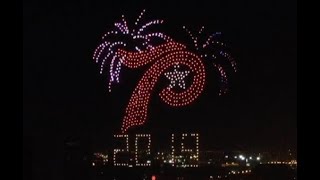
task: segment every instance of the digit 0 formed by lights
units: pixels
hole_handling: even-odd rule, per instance
[[[190,156],[190,158],[194,159],[195,160],[194,162],[196,163],[192,164],[187,164],[184,166],[189,167],[198,167],[199,155],[199,134],[195,133],[190,134],[188,135],[195,138],[195,143],[196,141],[195,145],[196,145],[194,149],[185,148],[184,143],[185,137],[189,136],[187,135],[189,134],[182,134],[181,150],[182,154],[184,152],[188,152]]]
[[[222,85],[219,94],[220,95],[227,93],[227,83],[228,81],[224,65],[216,61],[217,57],[222,57],[228,60],[231,64],[234,71],[236,71],[236,64],[233,58],[222,48],[226,45],[216,40],[215,36],[221,33],[216,33],[211,35],[201,44],[198,35],[202,34],[204,30],[204,26],[198,31],[197,36],[192,34],[188,29],[184,28],[190,36],[193,41],[195,51],[187,50],[185,45],[175,42],[172,38],[161,32],[146,32],[149,27],[158,24],[162,24],[164,20],[154,20],[141,25],[141,20],[146,10],[143,10],[132,27],[128,24],[123,15],[120,21],[114,24],[115,30],[110,31],[103,35],[103,42],[98,46],[94,52],[93,57],[96,63],[100,63],[100,73],[102,74],[107,62],[110,65],[109,70],[109,90],[110,92],[112,83],[119,83],[121,68],[123,65],[129,68],[135,69],[150,64],[150,68],[146,70],[133,92],[126,109],[121,128],[122,133],[126,133],[130,127],[137,126],[144,124],[147,118],[148,104],[149,106],[151,94],[160,77],[165,76],[170,83],[159,94],[160,98],[166,103],[172,106],[184,106],[190,104],[200,95],[204,88],[205,76],[206,75],[203,60],[214,60],[213,65],[219,72],[220,80]],[[128,38],[134,43],[126,44],[124,40],[119,40],[119,36]],[[186,82],[188,78],[193,80],[191,83]]]
[[[145,163],[141,163],[140,164],[139,159],[138,155],[139,153],[138,146],[139,148],[138,140],[142,138],[146,138],[148,139],[147,150],[146,152],[148,156],[149,155],[151,154],[151,150],[150,146],[151,142],[151,135],[149,134],[137,134],[135,140],[135,158],[136,166],[151,166],[151,161],[148,161],[148,159]]]

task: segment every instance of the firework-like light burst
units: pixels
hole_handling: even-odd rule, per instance
[[[123,49],[129,46],[125,42],[121,41],[112,42],[112,38],[119,36],[129,36],[131,40],[136,40],[136,41],[140,40],[142,43],[135,45],[134,51],[140,52],[144,50],[148,50],[153,48],[153,43],[152,39],[157,38],[163,40],[167,42],[171,41],[172,39],[163,33],[159,32],[153,32],[151,33],[146,31],[149,27],[155,25],[163,23],[163,20],[153,20],[141,25],[141,20],[146,10],[143,10],[138,17],[135,22],[132,28],[130,29],[125,18],[123,14],[120,22],[114,23],[114,30],[109,31],[102,36],[102,41],[95,50],[93,55],[93,59],[94,59],[96,63],[100,63],[100,74],[102,74],[106,66],[106,62],[110,64],[109,75],[110,77],[108,85],[109,92],[111,92],[111,87],[112,83],[119,83],[119,78],[122,64],[123,60],[116,53],[119,48]]]
[[[220,81],[220,88],[219,95],[221,95],[225,94],[228,90],[228,80],[225,66],[217,61],[217,57],[219,56],[228,61],[231,65],[234,72],[237,72],[237,66],[235,61],[233,57],[227,52],[226,48],[226,44],[217,40],[217,36],[221,35],[221,32],[217,32],[210,35],[205,39],[201,42],[199,40],[204,30],[204,26],[202,26],[198,32],[194,34],[188,29],[184,26],[183,27],[183,28],[187,33],[190,37],[193,42],[193,45],[195,49],[200,56],[203,60],[212,62],[213,66],[219,71]]]

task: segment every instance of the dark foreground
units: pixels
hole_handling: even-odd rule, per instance
[[[100,167],[90,168],[90,171],[82,170],[71,170],[65,172],[65,179],[90,180],[297,180],[297,170],[285,165],[259,165],[249,171],[251,172],[245,170],[231,171],[225,168],[215,167],[207,168],[209,167],[197,168],[157,168],[157,169],[137,167],[130,168],[126,167]]]

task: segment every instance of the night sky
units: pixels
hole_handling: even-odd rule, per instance
[[[137,132],[165,133],[182,132],[199,132],[207,146],[204,148],[238,148],[283,149],[296,147],[297,95],[297,22],[296,1],[237,1],[223,0],[210,3],[178,1],[146,4],[133,1],[69,1],[57,0],[53,1],[25,0],[23,5],[23,126],[24,144],[31,154],[34,171],[40,171],[53,164],[58,167],[62,160],[62,155],[65,139],[76,138],[92,147],[108,146],[107,142],[114,133],[120,133],[121,122],[130,96],[144,69],[136,70],[123,69],[121,76],[121,83],[114,88],[112,94],[107,92],[108,77],[99,75],[99,67],[92,59],[92,55],[102,36],[123,13],[129,23],[133,23],[143,9],[146,9],[145,20],[161,19],[165,20],[165,33],[177,40],[185,40],[181,26],[185,25],[193,30],[198,30],[203,24],[208,32],[221,31],[223,39],[231,48],[231,52],[236,59],[239,71],[231,75],[230,92],[222,98],[218,96],[218,83],[217,74],[212,67],[207,69],[208,73],[205,89],[199,98],[189,106],[177,108],[170,107],[161,101],[157,90],[153,93],[148,115],[148,123],[134,131]],[[51,153],[53,161],[45,161],[43,154]],[[36,165],[45,162],[43,166]]]

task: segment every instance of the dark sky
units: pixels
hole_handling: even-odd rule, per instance
[[[143,71],[124,70],[122,75],[123,81],[110,95],[107,91],[107,77],[99,75],[99,68],[92,60],[92,54],[102,35],[123,13],[129,22],[133,22],[140,13],[146,7],[146,19],[164,19],[167,23],[167,33],[172,37],[181,38],[181,28],[184,24],[194,30],[204,25],[209,32],[221,31],[224,39],[229,45],[238,64],[239,72],[231,76],[231,90],[225,97],[217,97],[217,74],[211,73],[203,93],[190,107],[172,108],[162,102],[155,92],[151,102],[148,122],[142,129],[146,131],[155,132],[198,131],[210,147],[226,147],[287,148],[296,146],[297,64],[297,33],[296,28],[297,22],[296,1],[272,1],[268,0],[258,1],[239,1],[223,0],[206,3],[198,1],[188,2],[184,1],[143,3],[119,1],[69,1],[57,0],[51,1],[25,0],[23,4],[23,92],[24,98],[23,123],[24,137],[33,154],[44,151],[61,151],[65,139],[69,137],[77,137],[86,141],[95,146],[119,131],[123,115],[131,93]]]

